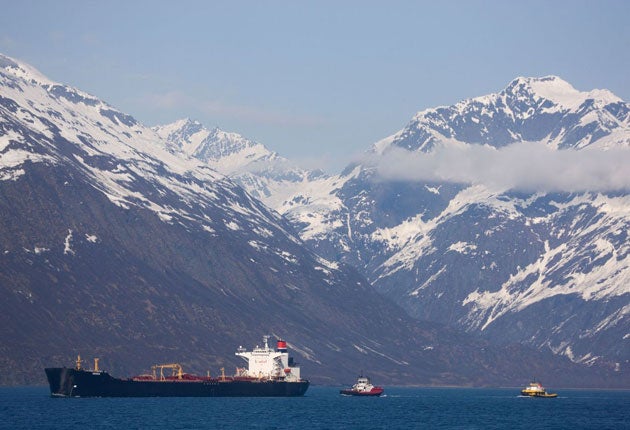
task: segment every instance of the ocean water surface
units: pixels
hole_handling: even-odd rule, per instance
[[[580,390],[553,390],[560,395],[554,399],[520,397],[517,389],[463,389],[386,387],[383,397],[365,398],[339,396],[339,387],[311,386],[304,397],[294,398],[51,398],[47,387],[0,388],[0,429],[309,429],[574,429],[630,429],[630,391]]]

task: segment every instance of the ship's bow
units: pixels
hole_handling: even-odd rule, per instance
[[[71,396],[73,383],[72,380],[71,369],[65,368],[46,368],[45,371],[50,388],[51,396]]]

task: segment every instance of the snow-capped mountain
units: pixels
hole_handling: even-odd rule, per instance
[[[231,174],[248,169],[252,169],[254,164],[261,163],[271,164],[277,161],[288,162],[261,144],[244,138],[238,134],[223,131],[216,127],[211,130],[206,129],[200,122],[187,119],[183,119],[168,125],[153,127],[156,132],[175,149],[181,151],[190,156],[204,161],[214,167],[219,167],[226,174]]]
[[[181,362],[187,371],[199,373],[238,366],[233,350],[239,345],[256,344],[264,334],[286,338],[312,381],[334,383],[364,367],[390,383],[455,384],[518,384],[535,374],[557,386],[579,380],[581,385],[620,386],[613,373],[599,372],[526,347],[495,348],[487,342],[438,324],[420,323],[404,315],[400,307],[378,295],[364,278],[350,267],[326,260],[305,247],[288,222],[223,175],[161,138],[160,134],[89,94],[51,81],[23,63],[0,55],[0,368],[0,383],[43,383],[43,366],[70,365],[76,355],[101,357],[101,364],[116,375],[140,374],[156,362]]]
[[[277,209],[298,190],[315,182],[324,181],[328,178],[322,171],[310,171],[299,168],[286,159],[271,151],[262,144],[248,139],[236,133],[223,131],[216,127],[210,131],[197,121],[183,119],[170,124],[153,128],[168,144],[175,151],[179,151],[203,161],[216,170],[229,177],[244,188],[251,194],[272,208]]]
[[[542,78],[517,78],[502,91],[496,94],[465,100],[452,106],[430,109],[417,113],[404,129],[377,145],[376,150],[383,151],[390,145],[412,150],[428,151],[437,143],[453,140],[470,144],[486,144],[496,148],[519,142],[542,142],[551,147],[559,149],[573,148],[580,149],[589,146],[605,147],[618,146],[630,146],[630,139],[628,135],[629,109],[627,104],[607,90],[595,90],[588,92],[580,92],[558,77],[550,76]]]
[[[172,152],[181,152],[205,162],[240,185],[251,194],[288,219],[298,228],[303,239],[313,239],[333,232],[339,225],[337,220],[331,221],[331,211],[340,211],[344,205],[337,193],[352,175],[327,175],[323,172],[302,169],[276,153],[271,151],[262,144],[245,138],[237,133],[223,131],[217,128],[210,130],[197,121],[183,119],[167,125],[153,127],[153,130],[163,138]]]
[[[541,177],[546,160],[583,150],[595,158],[602,153],[626,155],[630,144],[630,106],[607,90],[580,92],[559,77],[517,78],[499,93],[462,101],[453,106],[425,110],[416,114],[403,130],[374,144],[365,160],[348,167],[340,177],[329,179],[328,186],[302,190],[277,208],[300,229],[300,234],[319,254],[358,266],[378,290],[397,301],[414,317],[450,324],[502,343],[516,341],[567,356],[578,362],[601,362],[618,369],[627,368],[630,358],[630,247],[627,233],[630,227],[630,197],[626,189],[592,189],[580,184],[562,191],[566,183],[592,173],[574,168],[569,161],[568,172],[551,172],[550,176],[567,176],[562,185],[539,190],[457,180],[468,164],[450,157],[456,151],[482,159],[512,150],[523,159],[537,147],[545,149],[540,158],[523,168],[529,180]],[[424,153],[434,161],[442,161],[441,171],[426,173],[431,164],[401,164]],[[492,173],[503,158],[480,164]],[[389,179],[380,173],[388,167],[399,175]],[[513,173],[504,168],[496,177]],[[610,168],[623,170],[623,161]],[[391,156],[402,150],[403,157]],[[398,174],[406,168],[408,176]]]

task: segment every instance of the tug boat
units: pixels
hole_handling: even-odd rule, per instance
[[[557,393],[548,393],[542,385],[538,382],[530,382],[528,386],[521,390],[521,396],[538,397],[553,398],[557,397]]]
[[[340,390],[340,394],[350,396],[380,396],[384,391],[383,387],[378,386],[374,386],[371,382],[369,378],[361,375],[358,378],[356,383],[352,387],[352,388]]]
[[[238,367],[234,376],[226,376],[222,367],[220,377],[201,376],[184,373],[181,365],[177,363],[154,365],[151,373],[127,378],[112,377],[108,372],[99,369],[98,359],[94,359],[94,368],[84,369],[79,355],[74,368],[45,368],[52,397],[221,397],[225,396],[240,397],[291,397],[304,395],[310,385],[309,381],[301,378],[300,371],[287,351],[287,342],[279,339],[275,350],[268,346],[268,336],[263,336],[264,347],[256,346],[251,352],[240,346],[235,354],[248,362],[248,369]]]

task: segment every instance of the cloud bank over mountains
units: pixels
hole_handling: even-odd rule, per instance
[[[481,185],[498,191],[511,190],[534,192],[617,192],[630,190],[630,148],[612,148],[606,149],[594,148],[555,150],[544,144],[527,142],[509,145],[499,149],[486,145],[473,145],[458,143],[440,145],[429,153],[406,150],[398,147],[390,147],[380,155],[372,154],[368,155],[360,162],[375,169],[379,179],[386,181],[434,181]]]

